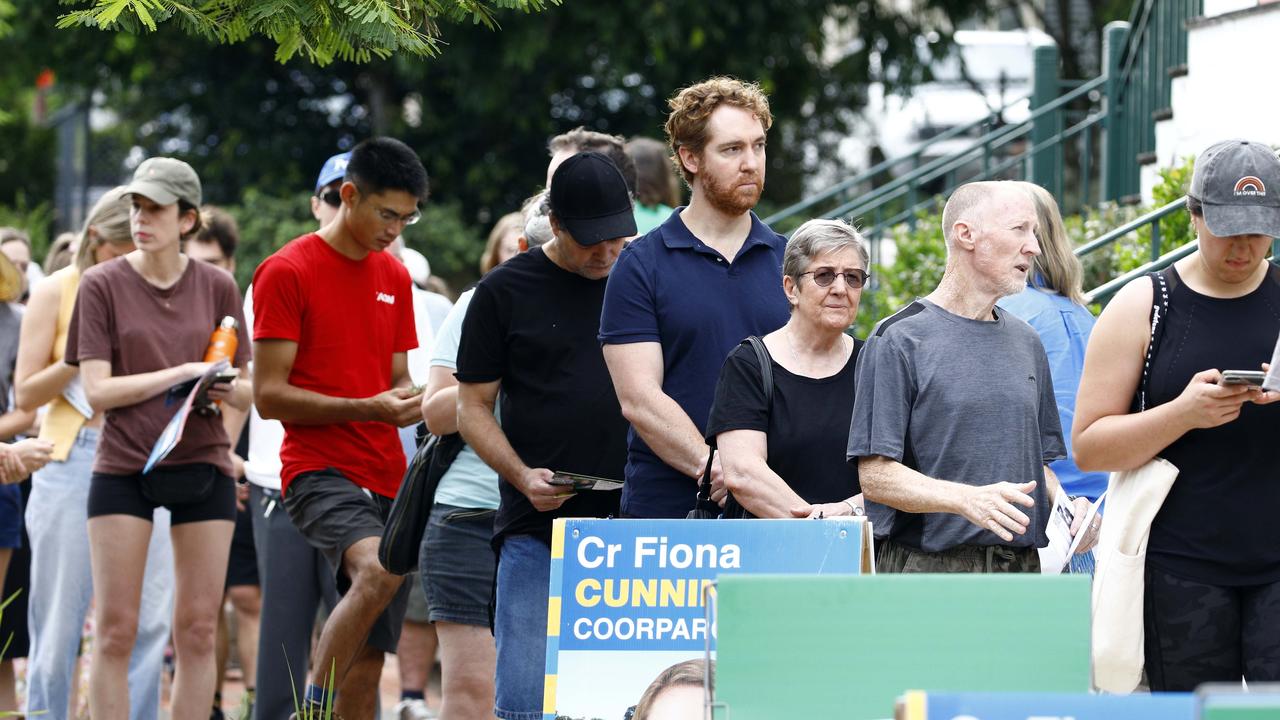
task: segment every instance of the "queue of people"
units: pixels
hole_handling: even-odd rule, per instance
[[[1131,282],[1094,323],[1054,197],[1028,182],[975,182],[956,189],[942,211],[947,267],[936,289],[880,321],[865,341],[849,334],[872,271],[862,234],[842,220],[809,220],[786,239],[754,215],[764,187],[771,109],[759,86],[719,76],[680,90],[670,101],[666,146],[578,129],[551,139],[545,188],[496,223],[480,261],[482,278],[453,304],[426,296],[426,266],[404,248],[401,232],[421,217],[428,175],[416,151],[391,138],[372,138],[324,162],[309,203],[318,228],[286,244],[257,268],[243,298],[234,282],[235,223],[206,206],[195,169],[173,158],[151,158],[95,205],[73,245],[73,262],[32,288],[24,311],[0,304],[15,403],[0,420],[0,475],[5,489],[34,472],[25,514],[32,550],[27,709],[69,718],[84,616],[94,604],[88,707],[93,718],[156,718],[165,648],[173,642],[173,718],[215,717],[226,652],[217,651],[223,603],[234,604],[253,717],[274,720],[332,710],[341,718],[373,719],[386,652],[404,657],[400,719],[542,718],[551,523],[557,517],[684,518],[694,507],[700,479],[727,517],[822,519],[866,515],[873,523],[879,572],[1036,572],[1054,502],[1070,505],[1079,552],[1071,571],[1088,573],[1105,513],[1083,522],[1114,472],[1163,456],[1182,472],[1152,525],[1145,580],[1146,669],[1152,690],[1188,690],[1205,681],[1280,681],[1273,655],[1280,642],[1280,562],[1267,520],[1277,462],[1266,451],[1280,393],[1221,382],[1223,369],[1265,369],[1280,328],[1280,273],[1266,255],[1280,228],[1280,185],[1280,161],[1269,147],[1237,140],[1216,144],[1197,163],[1187,205],[1200,248],[1163,272]],[[457,450],[435,491],[415,575],[391,575],[378,560],[379,542],[419,424]],[[209,333],[228,317],[237,337],[228,372],[207,391],[217,411],[193,413],[173,450],[148,472],[151,449],[173,412],[172,388],[207,374]],[[557,480],[559,470],[625,480],[621,492],[576,493]],[[443,683],[440,707],[429,709],[422,688],[438,643]],[[0,287],[12,301],[27,293],[14,262],[0,259]],[[636,716],[662,718],[663,688],[649,689]],[[2,531],[22,511],[0,497]],[[700,665],[669,684],[700,687]],[[686,206],[671,191],[677,173],[691,192]],[[42,407],[38,437],[23,436]]]

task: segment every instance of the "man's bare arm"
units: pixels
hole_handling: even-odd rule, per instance
[[[692,478],[700,478],[705,468],[708,448],[701,432],[676,401],[663,391],[664,368],[661,345],[654,341],[603,346],[603,352],[624,416],[634,427],[643,440],[667,465]]]
[[[859,458],[859,478],[865,499],[900,511],[912,513],[947,513],[961,515],[975,525],[998,535],[1006,542],[1012,541],[1014,533],[1020,535],[1026,532],[1030,519],[1014,505],[1034,508],[1034,501],[1030,495],[1036,485],[1035,481],[1019,484],[1000,482],[984,486],[971,486],[929,477],[891,459],[879,456]]]
[[[482,460],[502,478],[525,495],[536,509],[543,512],[556,509],[574,494],[570,489],[548,483],[554,473],[548,468],[530,468],[516,453],[494,415],[496,399],[501,385],[500,380],[486,383],[459,383],[457,395],[458,429],[463,438]]]
[[[294,386],[288,381],[297,352],[297,342],[282,340],[261,340],[254,343],[254,375],[253,388],[254,402],[262,417],[300,424],[327,424],[355,421],[375,421],[399,426],[409,424],[417,415],[418,399],[406,388],[394,388],[370,397],[362,398],[345,398],[333,397]],[[393,359],[393,378],[396,370]]]

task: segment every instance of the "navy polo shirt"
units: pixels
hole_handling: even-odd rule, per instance
[[[680,219],[683,208],[676,209],[664,223],[624,248],[610,274],[604,298],[599,339],[604,344],[660,342],[664,361],[663,391],[679,404],[701,434],[705,430],[720,370],[729,352],[747,336],[771,333],[786,323],[791,309],[782,288],[781,269],[786,239],[769,228],[752,213],[750,234],[732,262],[694,236]],[[694,505],[698,482],[665,464],[645,443],[632,426],[628,434],[628,455],[620,511],[634,517],[683,518]]]

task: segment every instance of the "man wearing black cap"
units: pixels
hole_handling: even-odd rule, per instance
[[[618,513],[618,492],[574,492],[551,481],[557,471],[621,479],[626,454],[624,421],[596,337],[606,282],[625,240],[636,233],[632,205],[623,177],[611,160],[596,152],[582,152],[567,159],[555,171],[548,201],[554,239],[513,258],[487,275],[477,287],[465,320],[457,360],[459,430],[470,446],[502,478],[494,544],[499,554],[494,625],[497,651],[495,714],[502,719],[519,720],[542,717],[551,520],[559,516],[601,517]],[[500,427],[493,414],[500,390],[502,398]]]

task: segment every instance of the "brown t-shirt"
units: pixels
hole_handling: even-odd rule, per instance
[[[173,286],[163,290],[148,283],[124,257],[96,265],[83,275],[69,329],[65,357],[74,366],[87,359],[109,360],[113,377],[156,371],[203,359],[210,337],[222,318],[229,315],[237,320],[239,341],[233,365],[244,368],[252,352],[244,325],[240,293],[230,273],[199,261],[189,260],[182,276]],[[94,465],[94,472],[126,475],[140,472],[161,432],[177,410],[181,399],[166,403],[166,391],[139,403],[107,411]],[[229,442],[220,417],[190,414],[181,440],[160,466],[196,463],[211,463],[230,476]]]

